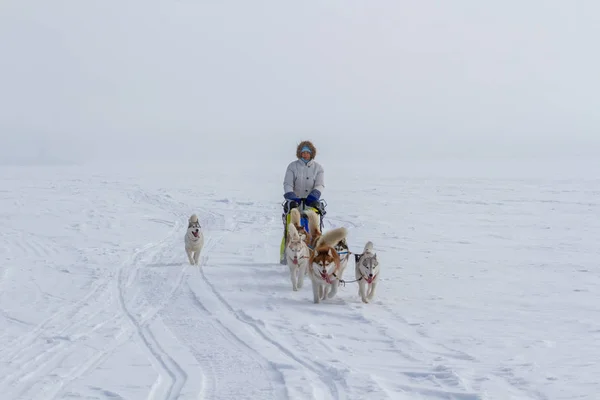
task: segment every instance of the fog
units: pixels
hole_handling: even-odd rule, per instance
[[[371,161],[386,158],[473,158],[588,157],[600,152],[600,58],[596,43],[600,35],[600,4],[593,1],[504,1],[500,2],[379,0],[375,1],[335,0],[320,2],[262,1],[159,1],[3,0],[0,7],[0,163],[75,162],[139,159],[175,160],[183,158],[224,159],[257,162],[266,157],[290,161],[299,140],[313,140],[323,158],[330,160],[360,156]]]

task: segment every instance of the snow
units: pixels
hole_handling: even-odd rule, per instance
[[[281,184],[285,165],[211,164],[202,160],[186,165],[41,165],[0,167],[0,391],[2,399],[166,399],[595,399],[599,390],[600,304],[597,300],[600,223],[600,181],[589,168],[569,173],[572,164],[557,163],[525,169],[522,165],[495,163],[416,166],[409,161],[374,165],[370,170],[365,163],[326,163],[327,185],[324,196],[328,203],[325,230],[345,225],[351,251],[360,252],[368,239],[374,242],[383,273],[374,302],[362,304],[354,282],[341,288],[336,298],[314,305],[309,280],[299,292],[292,291],[288,268],[277,263],[281,233]],[[187,218],[197,212],[207,241],[198,267],[188,265],[182,244]],[[352,259],[343,278],[354,279]]]

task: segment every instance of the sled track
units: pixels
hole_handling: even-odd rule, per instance
[[[127,287],[131,287],[140,267],[139,263],[144,254],[154,249],[159,249],[173,241],[174,237],[181,229],[181,221],[176,221],[168,236],[159,242],[147,245],[133,254],[130,260],[122,266],[118,276],[117,283],[118,297],[121,310],[129,322],[136,335],[145,348],[153,365],[159,372],[159,376],[150,391],[149,398],[169,400],[177,399],[188,378],[184,370],[159,344],[148,325],[160,310],[165,306],[166,302],[160,307],[151,311],[142,318],[137,318],[127,305],[126,296]],[[182,283],[186,268],[184,266],[167,299],[169,299]],[[131,265],[131,271],[127,271],[127,264]]]
[[[214,239],[213,237],[209,236],[205,234],[205,243],[199,263],[198,267],[192,267],[195,268],[200,268],[204,265],[210,251],[213,248],[223,239],[221,238]],[[214,398],[214,382],[208,382],[209,380],[203,370],[202,392],[198,395],[198,399],[209,398]],[[189,265],[184,268],[185,275],[182,274],[180,280],[172,292],[170,298],[176,301],[177,295],[186,289],[190,290],[188,285],[182,285],[184,278],[190,277],[189,272],[192,268]],[[171,397],[164,397],[164,399],[178,398],[187,379],[187,374],[185,380],[178,384],[169,396]],[[170,319],[170,315],[164,315],[163,318],[166,322]],[[182,343],[190,350],[192,350],[192,346],[187,343]],[[162,314],[164,309],[164,307],[157,311],[157,313]],[[177,239],[173,237],[173,241],[181,241],[182,237]],[[191,351],[200,363],[201,360]],[[181,247],[182,257],[186,257],[183,253],[183,249]],[[154,399],[152,391],[149,398]],[[215,213],[209,213],[214,217]],[[176,327],[169,327],[170,330]],[[180,219],[184,217],[181,215]],[[176,366],[180,369],[182,367]],[[185,262],[187,263],[187,258]]]
[[[172,222],[160,220],[166,225],[172,228],[168,235],[158,242],[149,244],[136,251],[123,263],[113,280],[115,286],[116,298],[121,312],[111,318],[120,321],[120,330],[108,346],[75,368],[62,383],[51,398],[57,398],[68,390],[67,384],[82,376],[105,361],[114,351],[135,336],[148,354],[148,358],[160,375],[152,387],[149,398],[171,399],[177,398],[187,379],[186,373],[170,355],[162,349],[149,325],[154,319],[156,315],[166,304],[175,291],[182,284],[185,273],[185,267],[180,271],[174,284],[161,304],[154,308],[148,307],[138,311],[144,311],[143,317],[136,317],[136,314],[127,302],[127,289],[132,287],[137,277],[144,255],[156,251],[161,254],[160,250],[171,243],[181,225],[180,221]],[[137,300],[137,292],[131,300]]]
[[[295,369],[285,359],[291,360],[293,364],[300,366],[299,374],[303,376],[301,370],[308,372],[310,377],[308,383],[303,382],[301,389],[306,395],[305,388],[311,388],[320,394],[311,396],[317,398],[344,399],[343,392],[332,379],[327,369],[309,361],[275,340],[262,329],[257,322],[243,312],[236,312],[210,280],[205,273],[205,268],[211,256],[211,251],[223,242],[228,235],[239,230],[242,225],[239,218],[234,217],[229,222],[225,214],[207,210],[200,210],[205,215],[216,216],[225,220],[225,224],[221,227],[223,231],[221,235],[211,240],[210,244],[203,250],[198,270],[191,274],[186,289],[188,294],[180,293],[181,298],[187,297],[189,305],[194,307],[193,315],[201,314],[202,326],[210,325],[219,332],[222,337],[241,350],[259,365],[269,378],[270,382],[275,382],[270,390],[274,390],[274,398],[281,399],[288,399],[292,398],[285,380],[285,372]],[[202,398],[213,398],[215,389],[214,384],[205,376],[207,383],[203,388]],[[282,355],[282,360],[278,362],[264,357],[262,349],[271,349]],[[238,332],[245,332],[249,328],[256,334],[251,340],[242,336]],[[181,340],[186,341],[185,335],[181,335]],[[187,345],[193,350],[194,343]],[[315,388],[315,382],[321,383]],[[206,227],[209,232],[211,227]]]
[[[283,374],[277,366],[268,360],[257,350],[251,346],[225,322],[230,314],[226,312],[212,313],[204,302],[220,302],[207,287],[197,293],[190,287],[192,283],[204,283],[203,270],[211,256],[211,251],[223,242],[224,238],[237,229],[237,224],[225,229],[219,234],[207,234],[211,230],[210,223],[206,223],[206,243],[202,251],[198,269],[190,268],[187,283],[178,289],[174,302],[160,316],[166,321],[171,322],[169,329],[176,333],[179,339],[203,366],[202,389],[196,398],[201,399],[216,399],[217,381],[226,386],[220,388],[219,394],[224,398],[240,398],[240,396],[265,396],[265,390],[273,391],[273,397],[279,399],[290,399],[286,386],[277,384],[284,381]],[[248,368],[254,370],[256,366],[269,377],[262,387],[258,382],[259,388],[241,385],[237,380],[233,388],[227,386],[227,375],[235,368]],[[199,210],[203,215],[213,222],[219,219],[225,220],[225,215],[210,210]],[[198,342],[189,339],[196,337],[199,330],[205,333],[201,348],[197,348]],[[188,316],[183,320],[178,320],[177,316]],[[230,344],[222,346],[223,339]],[[253,373],[246,369],[250,377]],[[235,393],[241,389],[245,393]],[[207,354],[207,345],[210,350]],[[210,300],[204,298],[210,296]],[[210,354],[216,351],[216,355]]]
[[[187,372],[176,360],[160,343],[156,337],[150,325],[174,300],[183,289],[183,284],[189,276],[189,271],[198,268],[187,264],[187,259],[178,264],[182,265],[176,280],[159,304],[154,306],[147,305],[133,308],[132,302],[137,305],[147,303],[144,293],[135,293],[132,298],[128,298],[127,293],[130,288],[138,290],[140,286],[136,284],[140,269],[144,264],[149,253],[153,262],[161,261],[176,254],[181,250],[181,257],[185,258],[182,245],[184,226],[182,221],[186,221],[189,216],[176,212],[174,224],[163,220],[157,221],[171,227],[170,233],[158,242],[149,244],[134,253],[122,266],[117,279],[117,293],[122,314],[126,317],[135,335],[148,354],[148,358],[158,373],[158,377],[149,392],[148,399],[159,400],[171,400],[179,398],[188,380]],[[207,235],[206,242],[203,252],[208,253],[221,239],[215,240]],[[143,194],[142,197],[145,202],[154,199],[151,195]],[[168,205],[169,210],[181,208],[181,204]],[[203,211],[203,215],[209,215],[214,218],[218,214]],[[176,253],[170,254],[174,249],[178,249]],[[207,388],[203,386],[202,391],[207,392]],[[167,208],[162,204],[152,203]],[[162,324],[160,320],[156,322]]]
[[[195,313],[214,327],[215,330],[224,338],[240,350],[249,355],[251,359],[258,363],[260,367],[268,374],[271,382],[284,382],[284,376],[279,367],[275,364],[265,359],[260,352],[251,346],[223,322],[221,318],[213,314],[207,309],[198,296],[191,287],[187,287],[188,295],[190,301],[195,308]],[[201,399],[211,399],[215,398],[216,385],[213,379],[204,386]],[[291,399],[285,387],[281,389],[274,388],[275,393],[274,398],[281,399]]]
[[[204,286],[208,288],[224,309],[237,320],[249,327],[266,343],[276,348],[290,359],[315,375],[327,390],[330,394],[330,398],[338,400],[346,398],[336,383],[327,378],[329,371],[315,363],[306,360],[274,339],[263,330],[256,321],[242,311],[236,312],[233,308],[224,298],[206,276],[202,268],[199,272]],[[247,347],[252,348],[239,337],[237,338]],[[196,296],[199,304],[202,308],[206,308]],[[234,335],[231,329],[225,328],[230,332]]]

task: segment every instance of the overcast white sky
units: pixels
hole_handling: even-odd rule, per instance
[[[589,154],[600,151],[600,51],[600,3],[596,0],[469,1],[339,0],[312,1],[104,0],[1,0],[0,9],[0,158],[6,159],[39,154],[49,158],[167,157],[224,156],[240,153],[231,149],[234,143],[255,157],[256,151],[289,161],[299,140],[312,139],[324,157],[354,157],[361,153],[424,157],[480,155]]]

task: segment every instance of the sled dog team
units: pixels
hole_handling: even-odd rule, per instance
[[[305,274],[311,279],[314,303],[319,303],[323,300],[332,298],[336,295],[351,254],[346,241],[347,231],[344,227],[335,228],[323,233],[320,228],[319,216],[313,211],[309,209],[304,211],[308,219],[308,232],[302,224],[300,212],[297,208],[290,209],[290,221],[288,225],[285,252],[290,273],[292,288],[294,292],[303,287]],[[363,302],[367,303],[374,298],[379,276],[379,263],[371,241],[368,241],[361,254],[354,254],[355,262],[355,281],[358,285],[358,294]],[[186,254],[191,265],[198,265],[200,254],[204,245],[204,236],[196,214],[189,217],[187,231],[184,238]]]

